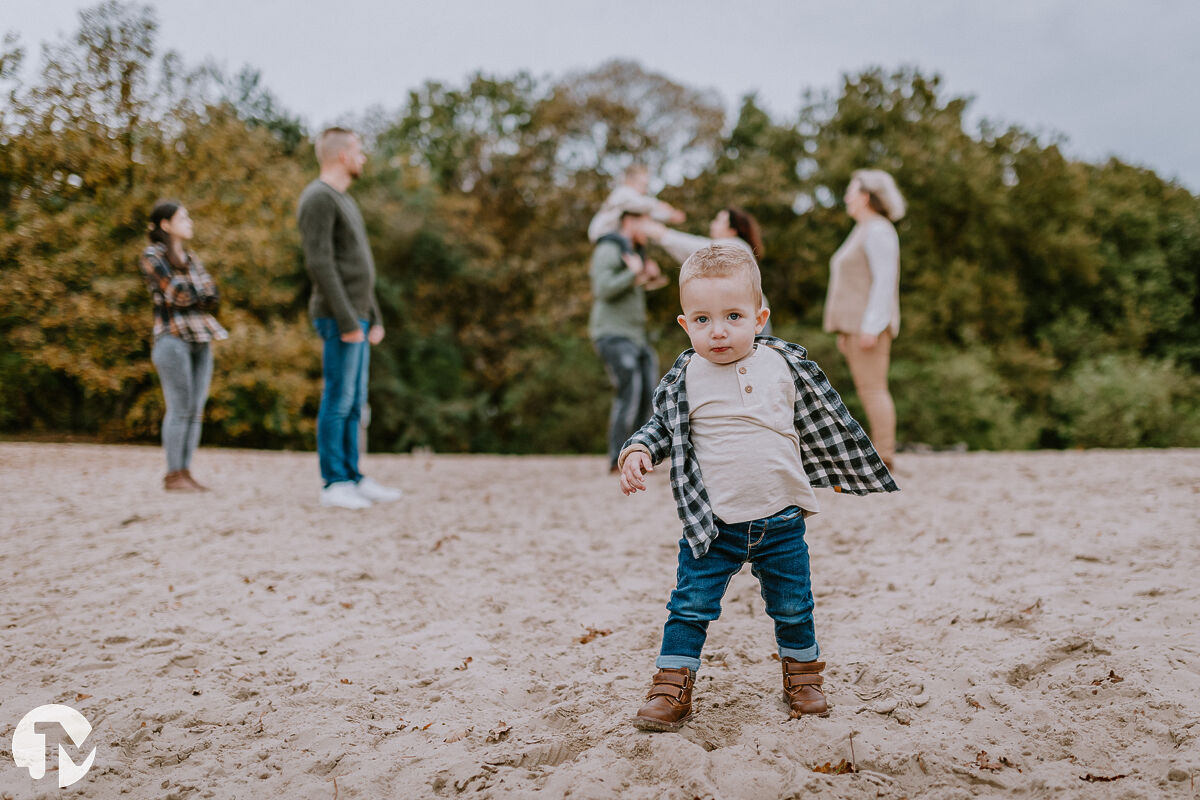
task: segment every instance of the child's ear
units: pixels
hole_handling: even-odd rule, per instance
[[[755,318],[755,330],[756,334],[761,333],[766,324],[770,311],[768,308],[761,308]]]
[[[685,331],[688,332],[688,327],[687,320],[685,315],[681,314],[677,316],[677,321]]]

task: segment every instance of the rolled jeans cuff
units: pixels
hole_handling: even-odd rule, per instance
[[[815,644],[810,647],[800,649],[781,647],[778,648],[778,653],[781,660],[789,657],[801,662],[809,662],[817,660],[820,655],[819,645]]]
[[[701,659],[687,656],[675,655],[659,655],[656,660],[655,665],[657,669],[676,669],[685,667],[689,669],[694,673],[699,671]]]

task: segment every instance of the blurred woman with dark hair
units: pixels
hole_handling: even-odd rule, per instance
[[[872,169],[854,171],[844,196],[847,212],[856,224],[845,241],[830,259],[831,274],[824,313],[824,330],[837,334],[837,346],[848,363],[854,384],[867,416],[872,442],[888,468],[893,469],[896,435],[896,414],[887,383],[891,342],[898,335],[900,323],[899,292],[899,243],[894,224],[905,215],[905,202],[892,176],[885,171]]]
[[[161,381],[166,408],[162,426],[162,442],[167,462],[164,489],[171,491],[199,491],[206,489],[191,476],[189,465],[200,439],[202,419],[213,371],[213,361],[210,342],[227,338],[227,332],[214,317],[219,301],[219,295],[213,280],[185,245],[193,237],[193,224],[186,208],[175,202],[161,201],[150,211],[149,245],[142,254],[139,265],[153,299],[154,309],[153,344],[151,358]]]
[[[649,238],[659,244],[675,259],[682,263],[694,252],[715,243],[727,243],[739,246],[751,253],[757,261],[761,261],[764,251],[759,224],[753,215],[738,206],[729,205],[719,210],[710,223],[708,237],[685,233],[652,221],[647,223]],[[771,324],[769,320],[761,333],[771,335]],[[764,295],[762,303],[762,308],[770,308]]]

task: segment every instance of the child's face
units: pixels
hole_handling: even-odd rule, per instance
[[[636,170],[626,176],[625,182],[629,186],[642,195],[647,194],[649,189],[649,175],[648,170]]]
[[[677,321],[687,332],[693,347],[699,355],[716,364],[727,364],[735,362],[749,355],[753,348],[754,336],[762,330],[769,314],[768,309],[760,309],[748,280],[742,276],[695,278],[687,282],[681,290],[681,303],[684,313],[678,316]]]

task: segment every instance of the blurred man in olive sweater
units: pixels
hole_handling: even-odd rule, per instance
[[[379,344],[384,335],[378,303],[374,294],[375,269],[362,216],[355,201],[346,193],[351,183],[361,175],[366,159],[359,137],[350,130],[335,127],[324,130],[315,143],[321,175],[306,187],[299,200],[298,218],[307,269],[313,286],[309,309],[316,329],[324,343],[322,360],[324,387],[317,422],[317,445],[323,488],[319,497],[322,506],[361,509],[375,502],[395,501],[401,497],[399,490],[383,486],[358,472],[358,435],[361,411],[366,399],[370,345]]]
[[[615,393],[609,422],[608,451],[611,472],[618,471],[618,457],[626,440],[651,416],[653,393],[660,377],[657,356],[648,339],[646,328],[646,292],[665,286],[667,282],[656,262],[643,256],[642,251],[647,242],[646,226],[649,218],[637,204],[622,210],[616,231],[603,235],[597,240],[589,268],[593,300],[589,323],[589,334],[595,350],[603,360]]]

